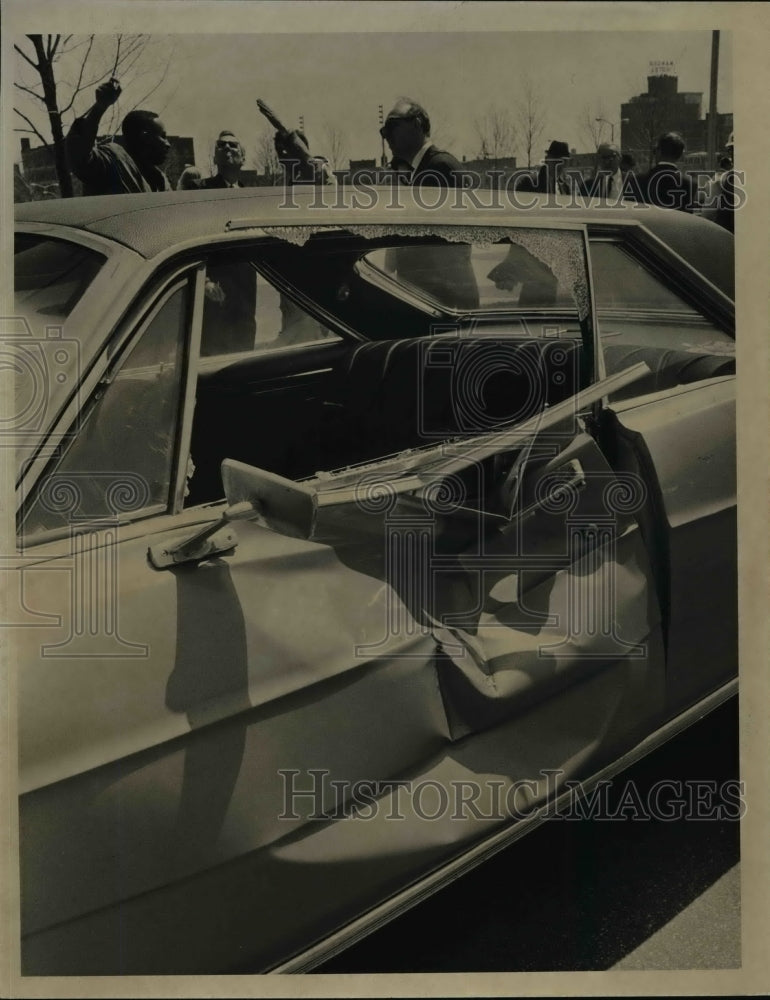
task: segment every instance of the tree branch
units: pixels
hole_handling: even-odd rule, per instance
[[[162,84],[165,80],[170,66],[170,59],[166,64],[166,65],[161,76],[157,82],[130,110],[135,110],[147,100]]]
[[[38,63],[34,62],[18,45],[14,44],[14,48],[16,52],[24,58],[38,73],[40,68]]]
[[[116,51],[114,63],[112,72],[111,76],[115,76],[119,62],[122,35],[118,33],[116,43]]]
[[[32,89],[25,86],[21,84],[14,80],[14,86],[20,90],[33,96],[39,100],[44,103],[45,101],[44,95],[38,93]]]
[[[31,120],[23,113],[18,108],[13,108],[14,112],[20,116],[30,127],[30,131],[38,137],[43,143],[46,148],[48,148],[50,144],[46,139],[39,131]]]
[[[120,75],[124,79],[144,53],[148,41],[144,39],[141,43],[137,43],[125,50],[120,60]]]
[[[82,79],[88,59],[90,54],[94,39],[94,35],[91,35],[89,41],[88,48],[82,61],[80,68],[78,79],[68,104],[61,109],[61,114],[69,111],[72,107],[75,99],[81,90]]]

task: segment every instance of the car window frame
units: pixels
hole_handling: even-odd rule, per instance
[[[153,504],[115,519],[120,526],[160,517],[172,517],[182,511],[194,405],[202,316],[204,271],[201,261],[189,261],[153,274],[149,284],[145,281],[139,294],[135,296],[113,335],[105,340],[88,373],[48,436],[48,442],[43,455],[28,463],[17,490],[17,541],[20,549],[26,550],[71,534],[71,525],[49,529],[29,538],[24,535],[22,515],[25,505],[34,505],[41,486],[47,476],[55,471],[64,454],[59,451],[70,435],[77,434],[81,419],[95,404],[99,386],[109,387],[154,318],[175,291],[186,283],[190,286],[188,293],[185,340],[181,356],[181,383],[172,456],[168,501],[164,506]],[[104,517],[95,516],[92,521],[82,521],[83,525],[104,521]]]
[[[15,435],[19,452],[23,455],[16,478],[17,488],[21,488],[25,478],[32,469],[35,476],[40,466],[48,463],[45,443],[54,435],[60,422],[66,421],[73,406],[78,408],[83,389],[100,357],[103,343],[93,352],[91,342],[94,337],[82,336],[81,332],[95,329],[114,330],[121,317],[123,304],[107,293],[112,285],[127,286],[131,293],[130,301],[135,301],[137,289],[132,287],[131,279],[136,273],[137,263],[144,263],[144,259],[129,247],[75,228],[63,225],[51,226],[39,223],[27,222],[16,226],[16,232],[25,235],[43,235],[72,242],[102,254],[107,258],[85,294],[79,300],[60,328],[65,339],[75,338],[78,342],[81,368],[71,388],[55,404],[45,425],[26,435],[20,432]]]
[[[312,341],[261,348],[254,348],[245,351],[207,355],[198,354],[198,372],[208,374],[217,371],[239,361],[272,356],[289,352],[297,352],[309,347],[333,346],[343,340],[351,340],[358,344],[367,341],[356,332],[345,328],[331,315],[322,310],[311,300],[270,268],[269,264],[262,257],[275,240],[263,238],[249,243],[230,244],[213,248],[200,258],[207,274],[209,265],[236,258],[250,264],[256,273],[278,293],[284,295],[311,317],[331,329],[334,335],[332,339],[322,338]]]
[[[630,257],[667,288],[680,297],[696,312],[735,340],[735,303],[731,299],[684,258],[673,250],[662,240],[640,223],[628,222],[605,225],[595,224],[588,226],[588,240],[589,262],[591,245],[596,242],[608,242],[620,244]]]
[[[604,377],[606,371],[602,341],[602,320],[597,311],[593,284],[594,262],[590,256],[592,244],[607,242],[621,246],[630,257],[670,291],[679,296],[700,316],[735,341],[735,303],[688,262],[640,224],[632,222],[588,225],[588,245],[592,303],[596,349],[596,364]],[[619,412],[722,381],[735,380],[735,375],[729,374],[678,385],[621,399],[604,398],[599,409]],[[667,315],[664,310],[635,310],[637,315],[652,319]],[[661,257],[668,258],[671,267],[665,267]],[[711,307],[704,309],[704,303]]]

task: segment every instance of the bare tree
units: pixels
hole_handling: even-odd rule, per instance
[[[171,60],[169,51],[160,60],[150,35],[78,36],[60,35],[26,35],[13,45],[17,55],[17,70],[14,84],[17,100],[14,113],[24,124],[13,131],[34,135],[51,153],[62,197],[73,196],[73,187],[67,161],[64,139],[65,130],[88,99],[90,105],[95,86],[111,76],[119,76],[124,93],[130,93],[135,101],[131,108],[112,107],[106,130],[114,131],[115,122],[127,112],[145,102],[165,81]]]
[[[322,137],[322,147],[317,151],[326,156],[333,170],[341,170],[346,166],[347,156],[347,136],[335,125],[329,122],[324,122]]]
[[[266,126],[258,135],[255,148],[253,162],[258,173],[266,177],[268,184],[275,185],[280,183],[282,178],[282,169],[275,149],[274,140],[275,130]]]
[[[501,158],[513,156],[516,148],[516,126],[511,112],[505,108],[490,106],[487,111],[474,120],[473,126],[479,141],[479,158],[492,160],[495,164]]]
[[[520,97],[516,104],[516,119],[521,142],[525,151],[527,160],[527,167],[532,167],[532,150],[539,142],[544,129],[546,118],[546,108],[542,98],[532,79],[528,76],[523,79],[520,89]]]
[[[32,51],[27,53],[19,44],[14,44],[15,51],[37,72],[38,84],[34,87],[15,81],[15,87],[34,98],[42,104],[47,112],[51,143],[30,117],[15,106],[14,112],[27,124],[27,128],[18,128],[14,131],[30,132],[38,137],[47,148],[53,143],[54,162],[62,196],[71,197],[73,193],[72,181],[69,173],[64,146],[64,136],[62,118],[54,69],[57,53],[63,40],[61,35],[52,36],[26,35]],[[88,58],[89,47],[83,61],[83,69]],[[64,36],[65,45],[69,36]]]

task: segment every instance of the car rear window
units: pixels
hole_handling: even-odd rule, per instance
[[[43,322],[47,324],[65,320],[91,283],[106,259],[103,255],[73,242],[30,234],[16,234],[14,250],[15,309],[29,321],[33,327]]]

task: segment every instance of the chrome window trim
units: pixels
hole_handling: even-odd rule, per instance
[[[56,453],[86,408],[93,405],[94,396],[100,384],[110,384],[114,375],[119,371],[127,355],[140,339],[149,324],[171,295],[189,279],[194,267],[188,263],[173,272],[145,299],[129,312],[120,325],[118,334],[106,342],[96,358],[87,375],[81,383],[45,441],[23,470],[16,493],[16,512],[18,517],[25,497],[30,497],[32,504],[41,479],[57,460]],[[29,539],[25,538],[19,524],[17,534],[20,546],[25,550],[53,537],[59,537],[70,529],[52,529]],[[131,521],[144,519],[158,512],[158,504],[154,504],[140,510],[130,512]],[[185,363],[186,349],[181,362]],[[110,352],[110,345],[118,342]],[[169,512],[168,501],[164,511]],[[80,399],[86,400],[81,406]]]
[[[205,277],[206,265],[200,264],[195,270],[192,298],[192,302],[188,304],[188,322],[182,352],[182,362],[184,374],[181,387],[175,439],[172,455],[172,467],[170,480],[171,492],[171,513],[176,514],[182,509],[187,478],[199,366],[200,347],[202,331]]]

